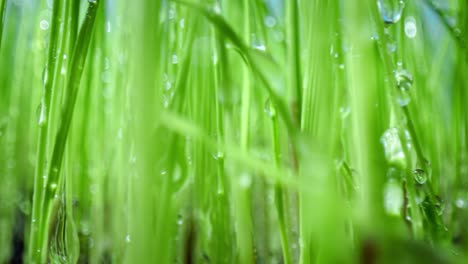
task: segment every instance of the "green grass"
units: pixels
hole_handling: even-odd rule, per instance
[[[468,197],[467,166],[468,116],[463,106],[468,99],[466,24],[468,19],[465,1],[330,0],[290,1],[245,0],[91,1],[32,1],[0,0],[0,263],[210,263],[465,263],[468,256]]]

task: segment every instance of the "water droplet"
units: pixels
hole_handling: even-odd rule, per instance
[[[273,33],[273,40],[278,43],[279,43],[283,42],[285,37],[284,36],[283,32],[278,30],[275,30]]]
[[[394,53],[396,50],[397,49],[395,44],[393,43],[387,43],[387,51],[390,53]]]
[[[42,31],[43,29],[44,31],[49,29],[49,22],[47,20],[43,19],[44,20],[41,20],[39,25]]]
[[[178,56],[175,54],[173,54],[171,58],[172,65],[173,64],[178,64]]]
[[[398,216],[401,214],[401,209],[403,205],[403,192],[401,187],[396,180],[392,179],[390,179],[386,184],[384,190],[384,207],[388,214]]]
[[[423,197],[422,199],[421,195],[417,194],[415,196],[415,201],[417,205],[421,205],[423,201]]]
[[[339,67],[339,69],[343,70],[345,67],[345,65],[344,64],[340,64]]]
[[[108,57],[105,57],[104,60],[104,70],[108,70],[110,67],[110,61]]]
[[[411,136],[408,130],[405,130],[404,133],[406,144],[407,148],[410,149],[412,148],[411,140]]]
[[[218,1],[216,1],[213,5],[213,12],[217,14],[221,14],[221,7]]]
[[[110,83],[111,79],[111,72],[107,70],[101,73],[101,81],[104,83]]]
[[[276,24],[276,19],[274,17],[270,16],[266,16],[264,19],[264,23],[266,27],[271,28],[273,28]]]
[[[445,204],[441,197],[440,196],[436,196],[436,201],[434,205],[437,213],[438,215],[442,215],[445,209]]]
[[[397,103],[402,107],[406,106],[410,103],[411,99],[409,94],[406,92],[401,92],[397,97]]]
[[[130,236],[128,233],[125,238],[125,242],[128,243],[132,242],[131,241]]]
[[[169,19],[174,19],[175,15],[175,9],[171,8],[170,8],[168,12],[168,15]]]
[[[239,179],[239,183],[241,187],[246,189],[250,187],[251,185],[252,179],[251,181],[251,176],[248,174],[245,173],[241,175]]]
[[[37,109],[38,123],[39,127],[41,127],[45,125],[47,120],[47,110],[45,105],[44,98],[39,105]]]
[[[393,24],[399,21],[401,17],[404,7],[405,6],[404,1],[392,0],[377,0],[377,3],[378,9],[385,24]]]
[[[57,184],[56,183],[52,183],[51,182],[50,187],[51,190],[55,190],[57,188]]]
[[[415,169],[413,172],[415,181],[420,184],[424,184],[427,180],[427,177],[425,171],[421,169]]]
[[[178,225],[182,225],[183,223],[183,219],[182,215],[179,214],[178,216],[177,223]]]
[[[275,110],[271,101],[270,98],[268,98],[265,103],[264,107],[264,111],[269,117],[274,118],[276,115],[276,110]]]
[[[461,208],[465,208],[466,204],[465,200],[461,198],[457,198],[459,199],[456,199],[455,203],[456,207]]]
[[[169,80],[165,82],[165,89],[166,91],[171,89],[172,88],[172,84]]]
[[[405,167],[406,163],[405,156],[403,151],[402,146],[398,133],[398,129],[393,127],[386,130],[382,136],[380,140],[384,147],[385,155],[386,158],[389,163],[397,166],[398,167]]]
[[[395,77],[397,86],[402,90],[408,91],[411,87],[413,83],[413,78],[412,76],[407,70],[403,69],[397,69],[395,72]]]
[[[170,104],[170,100],[169,96],[165,95],[163,95],[163,104],[164,108],[168,108]]]
[[[117,137],[120,141],[123,137],[123,132],[122,128],[119,128],[117,132]]]
[[[98,1],[96,0],[88,0],[89,3],[96,3]]]
[[[405,23],[404,27],[405,35],[409,38],[413,38],[416,36],[417,32],[417,30],[416,21],[414,17],[410,16],[410,17],[405,18]]]
[[[36,219],[34,218],[32,218],[32,223],[35,223],[36,221]]]
[[[395,76],[396,84],[399,90],[397,101],[400,106],[404,106],[408,105],[410,101],[410,97],[409,90],[411,89],[413,82],[413,78],[411,74],[406,70],[401,68],[398,68],[395,72]]]
[[[224,159],[224,153],[221,151],[217,151],[217,152],[213,154],[213,158],[216,160],[220,160]]]
[[[350,108],[347,106],[343,106],[339,109],[341,116],[341,118],[344,119],[348,116],[349,116],[350,112]]]
[[[43,71],[42,78],[43,84],[45,85],[48,80],[48,66],[46,65]]]
[[[253,44],[253,48],[260,51],[266,51],[266,47],[263,43],[257,42]]]
[[[389,36],[390,36],[390,33],[389,28],[385,27],[384,30],[384,35]]]
[[[181,167],[176,167],[176,169],[174,170],[172,174],[173,174],[172,178],[174,182],[175,182],[179,181],[182,177],[182,172],[180,168]]]
[[[90,184],[90,192],[91,194],[95,194],[97,191],[97,185],[96,184],[92,184],[91,186]]]
[[[106,24],[106,32],[109,33],[111,32],[111,25],[110,21],[107,21]]]
[[[137,160],[137,158],[135,154],[132,154],[130,157],[130,164],[135,164]]]
[[[181,18],[179,22],[180,28],[185,28],[185,19],[183,18],[182,19]]]

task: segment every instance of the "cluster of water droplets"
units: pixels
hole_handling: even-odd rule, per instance
[[[279,24],[277,19],[274,15],[270,14],[267,14],[263,19],[264,24],[265,26],[268,30],[269,34],[271,34],[272,40],[277,43],[280,43],[284,41],[284,35],[282,31],[278,26]]]

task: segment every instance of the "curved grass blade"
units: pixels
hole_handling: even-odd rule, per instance
[[[42,204],[45,190],[44,190],[46,171],[46,163],[48,147],[48,138],[49,130],[51,125],[48,117],[50,113],[52,93],[53,89],[53,77],[57,67],[58,61],[57,51],[60,41],[60,26],[61,12],[63,1],[59,0],[55,0],[53,4],[52,15],[52,20],[51,35],[50,35],[47,61],[44,72],[44,93],[41,107],[45,114],[44,123],[39,129],[38,143],[35,175],[34,182],[33,204],[31,222],[31,229],[29,241],[29,259],[32,263],[34,258],[38,262],[40,262],[41,250],[39,246],[39,241],[42,237],[40,225],[43,225],[42,220]]]
[[[222,16],[207,8],[202,5],[188,2],[174,0],[176,2],[189,7],[203,15],[216,27],[220,34],[231,41],[238,49],[242,54],[244,58],[248,61],[253,73],[257,75],[261,82],[265,84],[265,86],[268,90],[269,95],[279,114],[285,123],[288,130],[291,134],[296,134],[294,123],[289,114],[285,103],[278,92],[281,88],[282,84],[272,82],[269,78],[272,74],[261,67],[261,65],[275,65],[276,70],[280,67],[275,62],[264,53],[249,48],[242,39],[227,22]]]
[[[41,218],[41,226],[47,226],[55,217],[56,210],[53,208],[57,206],[54,198],[57,194],[58,190],[56,187],[59,181],[60,172],[67,138],[73,115],[74,108],[79,88],[81,82],[81,78],[86,60],[95,20],[100,1],[97,0],[93,2],[89,2],[87,13],[78,37],[74,52],[72,57],[70,70],[71,74],[66,87],[68,96],[65,100],[64,107],[61,118],[61,121],[55,141],[53,152],[48,175],[45,186],[45,192],[41,202],[43,214]],[[47,246],[49,239],[47,233],[42,234],[41,241],[42,254],[41,258],[44,262],[47,257]],[[49,228],[44,229],[49,231]]]

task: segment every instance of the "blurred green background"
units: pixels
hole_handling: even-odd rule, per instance
[[[0,263],[452,263],[468,263],[468,115],[464,105],[468,102],[467,47],[468,3],[460,0],[179,0],[0,0]]]

